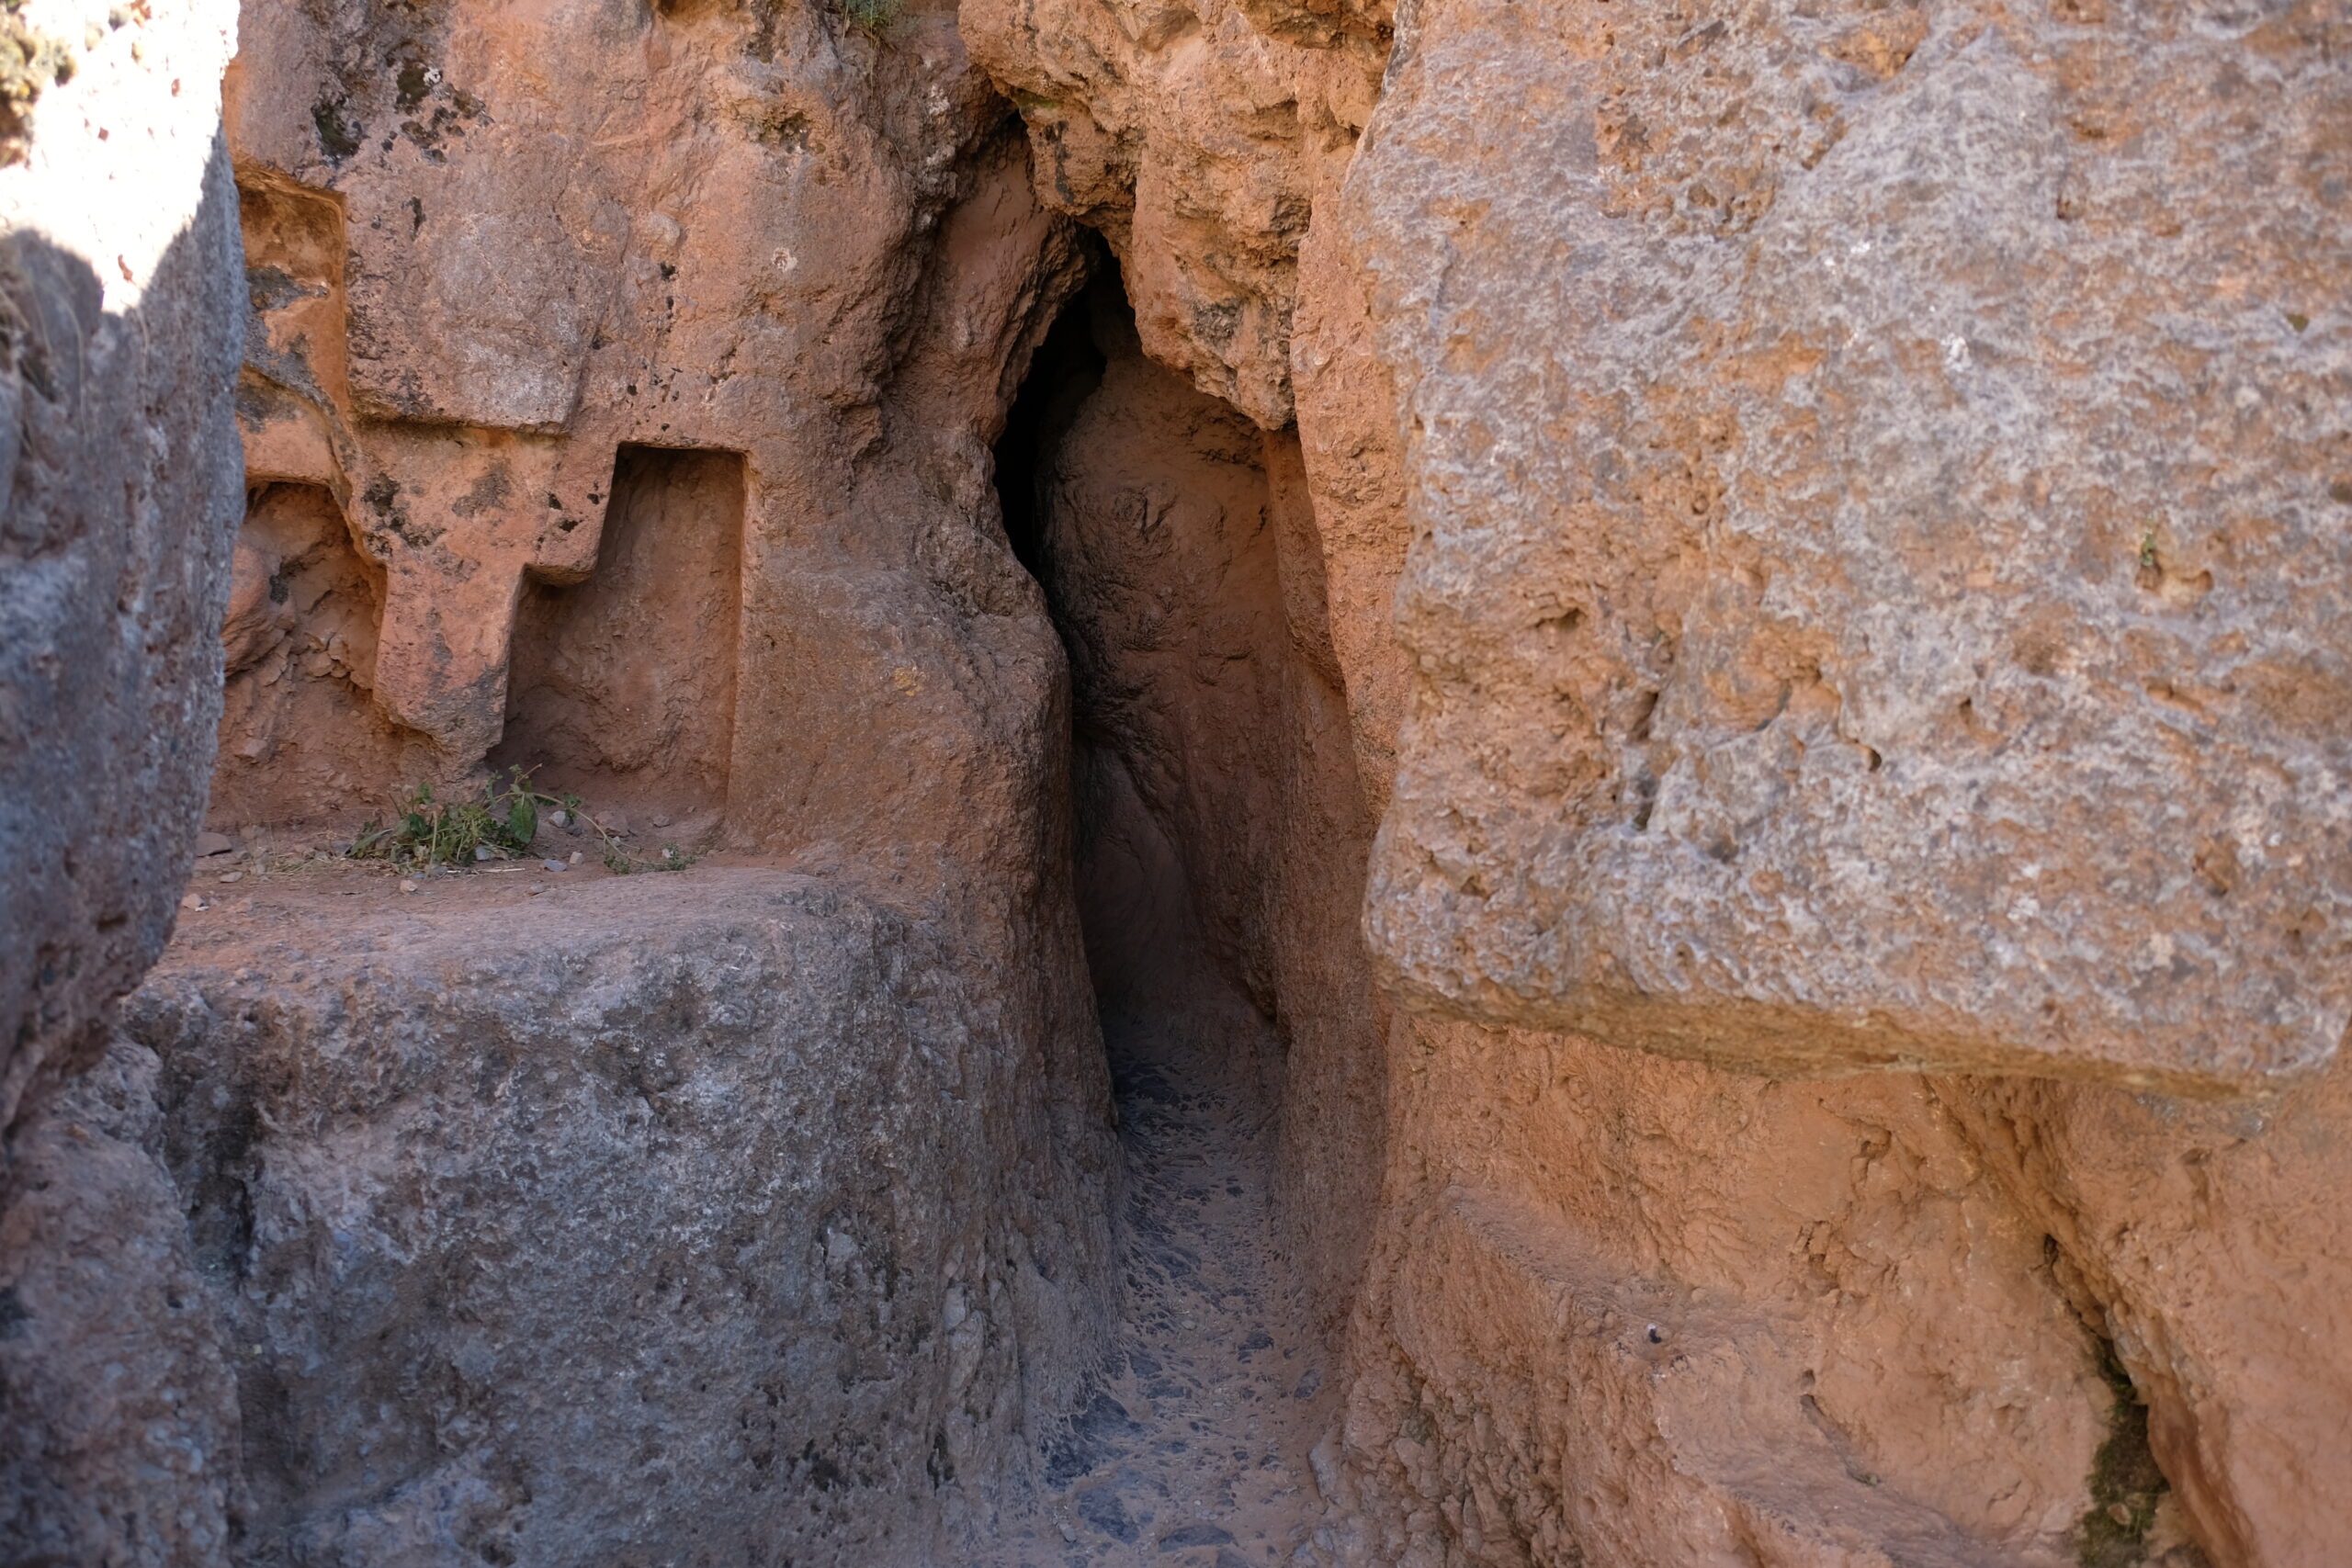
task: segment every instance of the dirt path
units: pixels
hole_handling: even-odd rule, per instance
[[[1243,1568],[1327,1562],[1311,1537],[1321,1506],[1304,1470],[1315,1395],[1326,1375],[1316,1342],[1301,1332],[1285,1270],[1272,1247],[1267,1107],[1228,1065],[1247,1058],[1265,1026],[1243,1001],[1218,987],[1170,1007],[1104,1021],[1128,1162],[1122,1369],[1047,1460],[1050,1494],[1036,1516],[1013,1526],[989,1568]]]

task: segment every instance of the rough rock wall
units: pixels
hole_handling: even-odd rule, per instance
[[[2348,347],[2331,300],[2346,269],[2347,79],[2334,7],[2279,3],[2208,15],[2157,6],[1646,10],[1584,27],[1519,9],[1437,3],[1416,10],[1349,190],[1383,356],[1400,378],[1413,520],[1427,540],[1406,578],[1398,626],[1419,666],[1413,725],[1374,876],[1370,932],[1385,965],[1432,1005],[1490,1021],[1589,1028],[1618,1041],[1735,1064],[1833,1069],[1904,1063],[2064,1075],[2195,1093],[2256,1089],[2326,1064],[2352,1016],[2339,951],[2352,862],[2339,607]]]
[[[6,1325],[0,1341],[0,1536],[14,1561],[158,1568],[227,1568],[238,1529],[242,1434],[232,1352],[199,1270],[181,1194],[162,1160],[163,1133],[153,1055],[115,1045],[93,1066],[66,1080],[9,1134],[7,1182],[0,1191],[0,1270],[5,1270]]]
[[[1514,1029],[1415,1017],[1390,1034],[1382,1231],[1358,1306],[1350,1410],[1317,1472],[1368,1562],[2327,1562],[2341,1539],[2348,1349],[2331,1204],[2344,1129],[2324,935],[2341,896],[2341,728],[2314,700],[2341,661],[2327,605],[2346,392],[2326,279],[2344,276],[2341,25],[2320,8],[1580,12],[1427,3],[1402,17],[1377,107],[1332,114],[1340,61],[1387,43],[1381,15],[1107,3],[967,7],[975,54],[1016,94],[1036,145],[1041,197],[1102,227],[1125,256],[1148,352],[1266,423],[1295,412],[1330,634],[1367,798],[1388,813],[1365,911],[1374,951],[1421,1007]],[[1272,264],[1233,265],[1242,190],[1306,193]],[[1143,257],[1152,167],[1192,172]],[[1202,321],[1290,321],[1286,368],[1271,327],[1235,355]],[[1846,1082],[1781,1082],[1727,1069],[1899,1069]],[[1250,302],[1204,317],[1179,287],[1206,276]],[[1254,96],[1191,87],[1244,64],[1273,83]],[[1910,1076],[1921,1063],[2104,1079]],[[2208,1107],[2135,1091],[2149,1084],[2246,1100]]]
[[[241,331],[237,220],[216,86],[235,41],[233,6],[175,2],[124,9],[61,4],[7,16],[6,109],[0,116],[0,1538],[11,1561],[163,1564],[208,1561],[224,1546],[231,1467],[215,1462],[234,1434],[220,1426],[227,1372],[203,1321],[172,1193],[137,1145],[152,1122],[133,1089],[96,1073],[117,1000],[135,985],[171,935],[186,856],[199,824],[220,708],[218,632],[242,493],[232,396]]]
[[[1067,674],[1040,600],[997,529],[987,455],[1030,348],[1084,269],[1070,227],[1035,204],[1022,147],[942,11],[910,10],[878,34],[826,7],[605,3],[522,12],[493,6],[275,7],[231,75],[232,128],[255,268],[241,412],[258,497],[247,546],[290,563],[262,528],[286,488],[339,511],[373,597],[372,642],[277,626],[269,668],[327,685],[354,728],[242,746],[258,822],[344,820],[419,779],[463,789],[489,760],[695,832],[702,843],[820,877],[835,901],[795,943],[892,949],[886,964],[754,956],[707,975],[603,977],[629,951],[689,968],[741,934],[678,921],[731,897],[712,870],[593,911],[529,905],[550,969],[477,974],[478,1010],[435,1011],[433,980],[489,932],[458,928],[387,984],[426,999],[390,1004],[413,1058],[372,1089],[254,1076],[245,1058],[341,1054],[339,940],[323,918],[276,962],[319,954],[318,1009],[242,1050],[241,1004],[150,996],[166,1084],[199,1077],[290,1133],[229,1148],[206,1134],[206,1096],[170,1100],[175,1179],[200,1209],[277,1216],[220,1255],[225,1320],[283,1361],[339,1368],[336,1377],[248,1372],[240,1395],[288,1444],[248,1461],[253,1531],[296,1556],[469,1550],[570,1560],[628,1548],[697,1562],[761,1538],[805,1562],[938,1557],[1006,1497],[1102,1353],[1112,1283],[1107,1225],[1114,1191],[1102,1070],[1068,884]],[[612,1107],[526,1103],[545,1087],[514,1065],[514,1040],[656,1058],[702,1016],[719,1031],[695,1112],[641,1126]],[[504,1155],[448,1162],[405,1130],[437,1076],[499,1107],[476,1131]],[[341,1199],[312,1190],[318,1139],[353,1138],[382,1196],[358,1250],[328,1240]],[[609,1297],[615,1337],[581,1363],[543,1348],[561,1335],[561,1279]],[[442,1307],[463,1247],[546,1252],[547,1284],[503,1276]],[[568,1184],[604,1194],[594,1214],[551,1236],[501,1228]],[[381,1281],[390,1339],[379,1359],[345,1319],[353,1270]],[[680,1270],[718,1248],[727,1280],[666,1280],[641,1239],[677,1229]],[[673,1480],[600,1498],[594,1482],[650,1462]],[[301,572],[279,566],[287,615],[316,617]],[[418,1202],[442,1215],[435,1237],[406,1237],[401,1216]],[[522,1116],[569,1153],[526,1160]],[[731,1205],[672,1213],[676,1181]],[[741,1375],[758,1367],[764,1409],[739,1408]],[[615,1384],[593,1366],[675,1363]],[[347,1410],[374,1402],[383,1430],[346,1427]],[[318,1125],[331,1101],[358,1126]]]
[[[1002,114],[942,12],[908,12],[879,39],[825,7],[603,3],[540,12],[488,6],[322,6],[269,17],[231,80],[232,125],[256,256],[254,324],[242,404],[254,477],[320,484],[336,497],[384,594],[368,695],[374,714],[427,744],[444,779],[462,780],[503,735],[514,619],[526,584],[568,585],[595,575],[622,446],[741,453],[746,490],[726,818],[737,842],[893,847],[918,875],[989,850],[978,838],[942,844],[974,793],[1021,808],[972,766],[998,750],[995,690],[1007,679],[1031,710],[1046,701],[1051,649],[1013,562],[972,542],[985,517],[985,446],[1037,318],[1074,275],[1066,231],[1026,202],[1023,161],[994,140]],[[339,794],[281,804],[277,816],[370,807],[407,779],[347,768]],[[838,716],[880,699],[900,722],[858,730]],[[831,745],[775,748],[776,735],[830,735]],[[868,788],[877,767],[905,774],[904,791]]]
[[[828,7],[598,2],[560,6],[255,4],[227,89],[248,265],[238,291],[223,183],[209,412],[222,422],[241,313],[245,363],[234,393],[252,495],[235,557],[198,555],[231,671],[214,824],[324,830],[422,783],[470,789],[493,752],[553,784],[692,818],[706,844],[763,866],[570,888],[349,881],[289,904],[214,898],[137,1007],[138,1031],[39,1128],[0,1221],[19,1296],[0,1349],[30,1458],[10,1472],[13,1534],[66,1561],[740,1561],[751,1542],[803,1562],[946,1561],[1019,1486],[1107,1346],[1117,1171],[1068,872],[1068,674],[1036,589],[1004,547],[987,460],[1029,350],[1085,269],[1071,227],[1033,200],[1023,147],[940,10],[908,10],[881,36]],[[107,1233],[137,1242],[118,1269],[94,1269],[59,1248]],[[175,844],[153,865],[175,894],[186,854]]]
[[[149,1082],[152,1151],[169,1176],[203,1289],[237,1380],[228,1421],[243,1420],[238,1562],[741,1562],[748,1547],[792,1562],[948,1561],[951,1533],[986,1523],[990,1499],[1016,1495],[1035,1431],[1034,1390],[1086,1352],[1065,1330],[1085,1309],[1089,1260],[1052,1229],[1054,1192],[1084,1181],[1054,1138],[1009,993],[941,930],[832,884],[756,868],[601,882],[526,900],[518,886],[355,905],[339,890],[266,896],[253,914],[208,921],[175,947],[136,998],[116,1059]],[[510,940],[526,911],[532,942]]]
[[[237,233],[216,85],[234,43],[234,8],[189,2],[154,6],[109,28],[104,6],[54,7],[34,18],[44,49],[29,107],[14,84],[0,177],[0,1127],[43,1069],[85,1066],[103,1046],[107,1012],[159,953],[171,931],[180,860],[201,810],[219,707],[215,638],[240,489],[228,386],[238,350]]]

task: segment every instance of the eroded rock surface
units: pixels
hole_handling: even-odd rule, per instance
[[[234,197],[220,134],[217,83],[234,44],[234,7],[187,2],[157,7],[109,30],[103,7],[56,6],[35,18],[68,79],[43,83],[25,122],[37,131],[0,173],[0,1127],[46,1065],[66,1069],[96,1059],[112,1000],[130,988],[169,937],[182,859],[202,808],[220,705],[216,637],[242,490],[229,388],[241,330]]]
[[[240,404],[253,478],[314,486],[334,499],[380,597],[370,659],[333,668],[332,636],[302,627],[289,654],[350,690],[367,732],[230,737],[274,779],[319,781],[213,825],[354,819],[423,779],[462,787],[493,748],[551,784],[616,798],[661,796],[662,763],[735,840],[896,856],[923,877],[1012,846],[944,845],[976,794],[1025,814],[1041,793],[985,777],[1051,699],[1057,660],[1032,590],[995,535],[986,454],[1033,340],[1078,275],[1069,226],[1036,207],[1003,104],[967,60],[948,11],[907,10],[882,39],[827,6],[601,3],[523,14],[497,6],[254,7],[252,39],[229,84],[255,308]],[[681,570],[732,570],[717,603],[668,590],[632,542],[647,503],[723,556]],[[737,464],[738,485],[689,485],[656,504],[638,480],[661,452]],[[629,647],[679,648],[704,667],[675,698],[648,689]],[[549,594],[604,602],[603,626],[552,626]],[[581,709],[632,715],[597,737],[581,735]],[[683,701],[695,708],[693,737],[651,709]],[[879,726],[845,721],[872,705],[893,715]]]
[[[801,1561],[944,1561],[1019,1488],[1109,1352],[1117,1177],[1105,1078],[1069,892],[1067,672],[1039,596],[997,528],[988,456],[1030,348],[1086,267],[1072,228],[1034,201],[1023,145],[942,11],[905,14],[884,39],[831,9],[605,4],[520,14],[498,6],[254,6],[228,93],[240,214],[216,157],[212,238],[229,265],[241,216],[250,265],[211,278],[216,351],[245,350],[235,401],[251,489],[243,537],[175,557],[203,591],[185,649],[162,614],[139,621],[164,647],[230,667],[211,845],[187,900],[187,941],[141,1012],[161,1074],[152,1109],[85,1148],[62,1107],[23,1126],[6,1278],[40,1316],[18,1348],[45,1370],[11,1382],[28,1532],[73,1559],[153,1551],[244,1562],[736,1560],[755,1540]],[[496,758],[728,858],[675,878],[605,878],[594,859],[540,900],[492,875],[410,893],[365,872],[300,914],[277,897],[335,863],[301,857],[423,784],[469,793]],[[190,1245],[218,1315],[184,1347],[151,1295],[186,1258],[120,1270],[130,1299],[108,1301],[52,1250],[62,1239],[136,1227]],[[209,745],[158,723],[141,743],[187,773],[178,832],[147,868],[175,900]],[[127,1336],[121,1397],[74,1408],[69,1380]],[[225,356],[188,405],[230,436]],[[234,1397],[196,1374],[224,1346]]]
[[[139,995],[116,1058],[152,1081],[148,1142],[159,1146],[243,1409],[242,1561],[737,1562],[747,1540],[793,1561],[937,1561],[988,1515],[1068,1403],[1098,1259],[1072,1198],[1089,1191],[1030,1088],[1044,1070],[1017,1002],[924,925],[832,886],[776,872],[700,869],[527,897],[519,883],[404,897],[371,878],[266,897],[250,916],[213,919],[180,944]]]
[[[221,196],[201,7],[129,6],[84,36],[106,99],[1,89],[10,172],[59,255],[21,234],[10,600],[82,638],[25,644],[50,714],[11,775],[8,915],[65,961],[30,968],[0,1175],[0,1529],[20,1555],[125,1561],[2329,1565],[2345,1535],[2342,20],[2309,0],[2168,8],[1476,6],[1354,0],[974,0],[956,13],[694,0],[249,6],[231,84],[243,297],[173,271],[199,242],[225,264],[226,206],[77,202],[43,161],[41,116],[145,105],[170,156],[102,113],[124,179]],[[531,769],[711,856],[682,877],[565,868],[396,877],[284,853],[429,783]],[[215,827],[243,850],[209,863],[175,951],[95,1072],[105,1010],[161,941],[209,728],[209,619],[226,603]],[[237,410],[251,482],[231,561],[217,435],[225,356],[241,313]],[[1122,1071],[1133,1184],[1122,1186],[1096,1010]],[[1033,350],[1072,373],[1001,435]],[[106,782],[54,821],[39,770]],[[76,462],[126,516],[65,515]],[[47,348],[79,343],[79,423]]]
[[[119,1042],[9,1131],[6,1174],[0,1180],[0,1540],[17,1562],[122,1564],[124,1568],[229,1568],[242,1501],[242,1425],[232,1348],[190,1237],[183,1196],[164,1162],[164,1121],[156,1099],[157,1063],[152,1053]]]
[[[1320,183],[1338,177],[1375,98],[1387,30],[1379,7],[1343,4],[1326,16],[1283,4],[1133,5],[1095,1],[981,0],[961,9],[960,23],[978,62],[1012,94],[1030,130],[1040,198],[1104,231],[1121,260],[1146,352],[1271,429],[1287,423],[1294,409],[1289,367],[1299,255]]]
[[[157,1128],[137,1086],[98,1066],[115,1010],[170,937],[187,852],[200,823],[220,706],[219,630],[243,491],[232,397],[242,325],[235,198],[220,125],[219,78],[234,47],[234,6],[187,0],[130,10],[80,4],[10,9],[0,46],[0,1555],[16,1562],[196,1564],[225,1562],[237,1422],[219,1348],[203,1319],[181,1220],[151,1149]]]
[[[2349,359],[2334,298],[2346,273],[2346,79],[2328,7],[2282,3],[2213,14],[2132,7],[1638,11],[1577,27],[1551,13],[1442,2],[1419,7],[1351,183],[1351,220],[1385,359],[1398,378],[1411,512],[1426,539],[1400,591],[1399,628],[1417,668],[1413,715],[1368,908],[1374,951],[1427,1003],[1491,1022],[1587,1029],[1613,1042],[1776,1071],[1914,1065],[2032,1072],[2199,1093],[2262,1089],[2327,1063],[2352,1016],[2341,952],[2352,869],[2340,593]]]
[[[1430,4],[1404,17],[1363,149],[1279,135],[1251,147],[1311,209],[1282,284],[1319,601],[1369,800],[1398,783],[1365,910],[1375,951],[1421,1008],[1520,1028],[1410,1019],[1391,1034],[1382,1230],[1357,1300],[1350,1412],[1316,1469],[1365,1561],[2329,1561],[2344,1354],[2328,1268],[2339,1002],[2315,935],[2342,893],[2339,727],[2284,694],[2325,688],[2343,368],[2322,296],[2342,272],[2343,77],[2322,12],[2286,5],[2240,11],[1569,13]],[[1352,25],[1250,8],[1246,51],[1225,12],[1077,4],[967,10],[976,53],[1022,96],[1046,195],[1133,247],[1148,182],[1046,174],[1201,165],[1238,100],[1172,92],[1173,62],[1278,60],[1299,86]],[[1203,273],[1200,238],[1130,267],[1148,353],[1256,412],[1153,314],[1150,268]],[[1881,1080],[1775,1087],[1729,1068],[1899,1071]],[[2087,1077],[2104,1084],[1905,1075],[1922,1063]],[[2114,1085],[2267,1096],[2210,1111]]]

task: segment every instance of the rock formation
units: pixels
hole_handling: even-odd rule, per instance
[[[1360,0],[601,0],[511,8],[476,0],[161,0],[107,15],[61,0],[5,10],[26,73],[0,76],[11,510],[1,569],[6,1046],[0,1225],[0,1557],[54,1562],[444,1563],[1896,1564],[2322,1568],[2352,1539],[2352,1238],[2344,931],[2352,874],[2341,546],[2351,507],[2352,37],[2324,3],[1574,7]],[[543,814],[458,869],[340,855],[370,818],[472,802],[522,778]]]
[[[943,11],[876,36],[830,10],[594,5],[522,17],[501,6],[251,6],[225,90],[247,266],[205,296],[248,323],[242,377],[211,376],[216,437],[233,386],[250,500],[232,562],[216,556],[198,624],[220,626],[228,685],[212,826],[176,953],[140,998],[106,1068],[107,1105],[68,1095],[25,1127],[10,1365],[28,1450],[9,1476],[10,1534],[64,1561],[719,1561],[753,1539],[797,1561],[943,1560],[1019,1494],[1106,1353],[1115,1192],[1103,1068],[1069,886],[1068,680],[1041,599],[998,528],[989,453],[1032,344],[1084,274],[1076,230],[1033,203],[1022,144]],[[496,762],[595,803],[512,868],[548,883],[292,876],[421,785],[462,803]],[[162,1395],[71,1412],[70,1385],[118,1340],[146,1344]],[[55,1239],[105,1233],[134,1206],[153,1244],[117,1270],[63,1267]],[[616,864],[676,864],[716,851],[751,863],[575,888]],[[184,810],[155,854],[178,900],[193,828]],[[208,757],[219,687],[197,682],[186,748]],[[618,1478],[669,1466],[659,1500]]]

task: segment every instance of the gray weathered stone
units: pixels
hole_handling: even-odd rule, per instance
[[[205,800],[220,706],[218,631],[243,491],[231,398],[243,327],[236,201],[219,128],[219,77],[233,48],[234,6],[213,0],[178,0],[107,31],[64,38],[75,72],[36,101],[24,160],[0,170],[0,1127],[47,1064],[86,1064],[102,1048],[107,1007],[135,984],[169,936],[183,869]]]
[[[1083,1207],[1104,1201],[1052,1133],[1019,995],[925,924],[836,886],[773,871],[697,869],[503,898],[437,877],[422,895],[278,895],[256,915],[199,915],[125,1013],[128,1032],[158,1055],[163,1145],[240,1380],[250,1554],[309,1563],[738,1562],[751,1541],[777,1559],[813,1563],[947,1561],[954,1536],[985,1517],[1081,1372],[1099,1237]]]
[[[0,1190],[0,1553],[12,1562],[89,1563],[123,1568],[227,1568],[238,1492],[241,1419],[222,1324],[195,1264],[179,1193],[160,1160],[164,1131],[154,1098],[157,1058],[144,1048],[120,1041],[94,1069],[71,1080],[12,1129]]]

